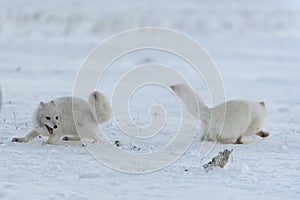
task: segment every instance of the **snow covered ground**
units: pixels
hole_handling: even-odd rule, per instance
[[[27,1],[0,1],[0,85],[2,89],[3,103],[0,115],[0,199],[170,199],[293,199],[300,198],[300,63],[300,4],[297,0],[285,1],[244,1],[232,0],[225,3],[221,0],[207,1],[127,1],[99,2],[95,0],[62,2],[57,0],[44,2],[33,0]],[[245,145],[218,145],[201,161],[199,157],[201,143],[198,139],[179,160],[167,167],[151,173],[141,174],[122,173],[104,166],[98,161],[83,147],[77,144],[70,144],[57,146],[41,144],[45,138],[39,138],[29,143],[10,143],[11,138],[25,135],[31,128],[31,115],[40,101],[45,101],[59,96],[72,95],[75,78],[81,64],[90,51],[99,43],[111,35],[127,29],[146,26],[158,26],[174,29],[189,35],[204,46],[218,66],[224,81],[227,99],[253,99],[265,101],[269,111],[269,116],[265,129],[270,132],[270,137],[263,139],[256,137],[245,138]],[[149,123],[147,112],[151,105],[158,103],[164,105],[168,113],[168,121],[161,133],[149,141],[132,140],[120,131],[114,122],[103,125],[107,137],[113,141],[117,139],[124,143],[123,148],[129,151],[134,144],[143,151],[152,151],[160,148],[170,140],[176,131],[179,110],[175,97],[163,88],[152,86],[135,95],[129,107],[136,123],[143,125]],[[149,62],[167,64],[186,75],[194,84],[205,101],[211,105],[205,86],[187,65],[178,58],[159,52],[146,51],[131,55],[113,64],[101,88],[107,96],[111,98],[113,87],[122,74],[134,66]],[[226,148],[234,149],[232,158],[225,169],[216,169],[207,173],[201,167],[220,151]]]

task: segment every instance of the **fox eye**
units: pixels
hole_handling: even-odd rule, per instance
[[[56,116],[56,120],[58,120],[58,118],[60,117]]]
[[[48,116],[45,118],[48,120],[52,119]]]

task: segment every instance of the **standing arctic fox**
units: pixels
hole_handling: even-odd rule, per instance
[[[32,120],[33,126],[33,130],[24,137],[11,139],[14,142],[28,142],[40,135],[49,137],[45,144],[57,144],[60,140],[79,141],[80,139],[78,132],[82,133],[79,135],[84,138],[89,138],[96,142],[100,141],[101,139],[98,134],[98,125],[108,121],[111,117],[112,114],[111,107],[104,95],[96,91],[91,93],[88,101],[74,97],[63,97],[55,99],[47,103],[41,102],[34,114]],[[76,114],[76,127],[73,115],[73,114]],[[73,101],[73,107],[71,106]]]
[[[208,108],[204,103],[199,96],[195,94],[191,88],[186,85],[181,84],[169,86],[179,97],[184,103],[188,111],[194,116],[200,119],[202,123],[203,134],[201,140],[216,141],[223,143],[233,143],[242,144],[242,137],[244,136],[257,135],[262,137],[266,137],[270,134],[261,130],[267,116],[267,111],[264,102],[259,102],[243,100],[234,100],[225,102],[218,105],[212,108]],[[195,96],[198,103],[193,103],[192,100]],[[222,114],[224,111],[226,105],[226,115]]]

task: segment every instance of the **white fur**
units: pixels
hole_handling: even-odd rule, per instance
[[[171,86],[171,88],[179,97],[184,103],[188,111],[193,115],[198,118],[202,121],[202,125],[203,133],[202,140],[217,141],[223,143],[242,143],[241,140],[243,136],[248,136],[257,134],[262,137],[266,137],[270,134],[261,130],[267,116],[267,111],[264,102],[259,102],[243,100],[234,100],[225,102],[218,105],[212,108],[208,108],[203,102],[199,96],[195,94],[191,88],[183,84],[179,84]],[[223,112],[226,105],[226,114]],[[222,122],[225,122],[222,130]],[[225,116],[225,121],[223,120]]]
[[[98,134],[99,129],[98,125],[108,121],[111,117],[111,113],[112,113],[110,105],[103,94],[96,91],[90,94],[89,101],[74,97],[64,97],[58,98],[47,103],[41,102],[34,114],[32,122],[33,124],[33,130],[24,137],[11,139],[14,142],[26,142],[30,141],[39,135],[48,136],[47,144],[57,144],[62,138],[64,136],[63,140],[78,141],[82,138],[89,138],[97,142],[101,140]],[[76,117],[77,129],[76,128],[73,113]],[[79,138],[78,132],[81,133]],[[72,109],[72,100],[73,102],[73,109]],[[54,133],[50,133],[52,129]]]

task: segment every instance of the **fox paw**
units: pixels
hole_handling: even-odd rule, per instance
[[[257,133],[258,136],[263,137],[268,137],[269,135],[269,133],[265,131],[261,131]]]
[[[64,141],[68,141],[69,139],[69,137],[67,136],[65,136],[60,140]]]
[[[11,142],[27,142],[22,138],[12,138]]]

